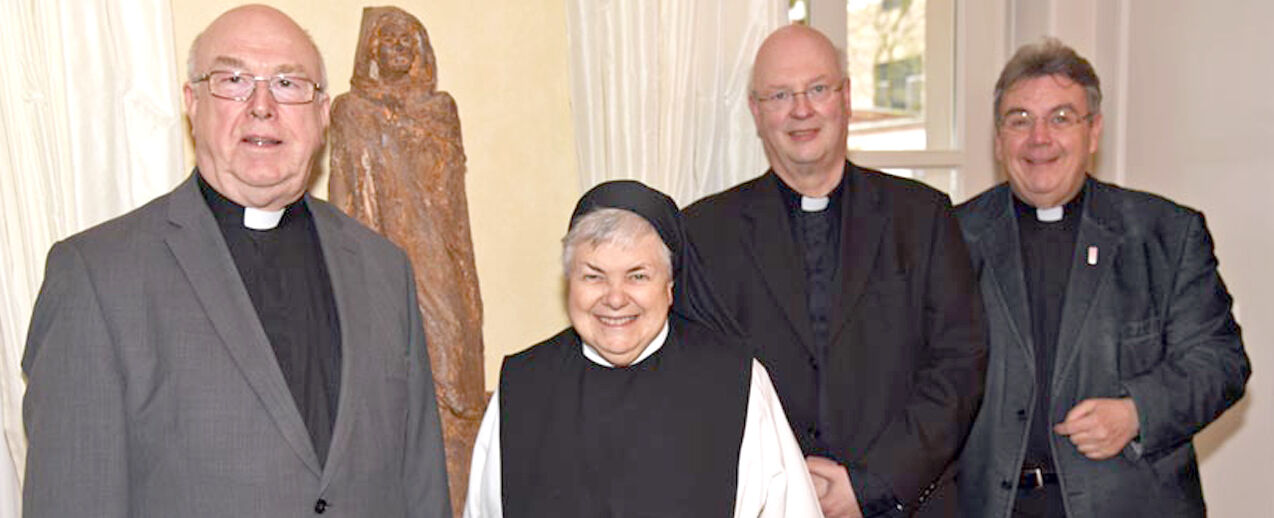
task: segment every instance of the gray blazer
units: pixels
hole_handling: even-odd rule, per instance
[[[1120,455],[1101,461],[1088,460],[1064,437],[1053,434],[1051,444],[1068,517],[1204,516],[1205,511],[1192,437],[1242,396],[1250,370],[1238,327],[1230,312],[1231,299],[1218,273],[1211,239],[1202,214],[1158,197],[1089,179],[1063,308],[1048,413],[1051,423],[1060,423],[1074,405],[1087,398],[1132,397],[1139,413],[1140,434]],[[1016,219],[1008,186],[1000,185],[958,207],[958,214],[981,286],[988,321],[990,354],[983,403],[961,458],[960,495],[965,516],[1009,517],[1034,409],[1034,351]]]
[[[409,262],[399,249],[322,201],[307,197],[323,250],[340,321],[343,365],[337,416],[327,464],[320,466],[309,436],[221,234],[192,176],[175,190],[134,211],[58,243],[50,251],[45,279],[34,312],[22,366],[29,381],[23,409],[29,446],[24,493],[25,517],[280,517],[322,514],[345,517],[450,517],[443,450],[431,376]]]

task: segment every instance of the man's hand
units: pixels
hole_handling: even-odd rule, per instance
[[[806,461],[819,501],[822,512],[826,518],[862,518],[862,513],[858,504],[846,469],[838,463],[826,458],[814,456],[807,456]]]
[[[1069,411],[1064,421],[1053,428],[1056,433],[1068,437],[1081,453],[1092,460],[1102,460],[1115,456],[1138,434],[1139,426],[1138,414],[1135,404],[1131,398],[1095,398],[1082,401]]]

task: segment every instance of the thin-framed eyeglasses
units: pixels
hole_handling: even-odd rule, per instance
[[[1063,131],[1071,129],[1082,122],[1091,120],[1095,114],[1091,113],[1082,115],[1072,108],[1062,107],[1052,111],[1044,119],[1045,125],[1050,129],[1056,131]],[[1000,119],[999,124],[1002,129],[1011,133],[1023,134],[1028,133],[1035,127],[1037,117],[1022,109],[1008,111]]]
[[[193,84],[207,81],[210,94],[215,97],[240,102],[246,101],[252,97],[259,82],[266,82],[275,101],[281,104],[306,104],[314,101],[322,90],[321,84],[307,78],[280,74],[272,76],[256,76],[240,71],[213,70],[191,81]]]
[[[754,99],[767,111],[786,111],[792,108],[798,95],[804,95],[811,104],[823,104],[833,97],[832,93],[842,91],[844,87],[843,81],[840,85],[836,86],[821,83],[813,85],[802,91],[781,90],[765,95],[756,95]]]

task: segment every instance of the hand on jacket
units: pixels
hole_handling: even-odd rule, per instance
[[[828,458],[813,456],[807,456],[806,460],[822,512],[826,518],[862,518],[862,513],[857,502],[846,468]]]
[[[1138,413],[1135,404],[1131,398],[1095,398],[1082,401],[1068,412],[1064,421],[1053,428],[1056,433],[1068,437],[1081,453],[1092,460],[1102,460],[1115,456],[1134,438],[1138,435],[1139,428]]]

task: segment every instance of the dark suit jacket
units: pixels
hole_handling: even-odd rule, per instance
[[[983,315],[968,256],[947,196],[922,184],[847,164],[842,216],[840,261],[836,279],[838,317],[832,321],[826,359],[814,355],[803,265],[773,171],[685,208],[691,234],[716,292],[747,333],[758,357],[769,371],[804,453],[828,456],[847,466],[860,505],[868,516],[884,513],[950,515],[955,507],[951,470],[980,401],[985,365]]]
[[[343,359],[338,410],[327,465],[320,466],[309,436],[216,222],[192,177],[173,191],[132,212],[56,244],[49,255],[45,280],[34,311],[23,364],[29,382],[23,410],[29,442],[23,512],[28,517],[144,517],[303,516],[324,507],[326,517],[450,517],[444,457],[431,377],[410,265],[402,251],[323,202],[307,197],[322,247],[340,321]]]
[[[1203,516],[1205,511],[1191,437],[1241,397],[1250,370],[1238,327],[1230,313],[1231,299],[1217,272],[1211,239],[1202,214],[1155,196],[1089,179],[1063,307],[1051,387],[1050,422],[1061,423],[1070,409],[1085,398],[1133,397],[1139,416],[1141,435],[1118,456],[1100,461],[1087,460],[1064,436],[1052,435],[1051,447],[1068,515],[1073,518],[1123,516]],[[961,205],[958,213],[981,285],[989,324],[990,356],[985,399],[961,460],[961,505],[966,516],[997,517],[1010,515],[1035,403],[1035,359],[1018,230],[1009,187],[1004,183]]]

